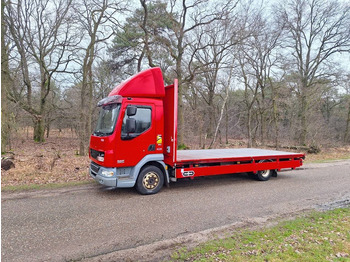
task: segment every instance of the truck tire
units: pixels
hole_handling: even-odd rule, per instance
[[[141,194],[146,195],[151,194],[155,194],[160,191],[164,183],[164,177],[163,173],[158,167],[154,166],[147,166],[143,168],[142,169],[137,179],[136,184],[136,190]]]
[[[261,170],[256,173],[256,179],[259,181],[268,181],[274,173],[275,170]],[[259,163],[266,162],[271,162],[271,160],[263,160],[259,161]]]
[[[271,178],[273,171],[274,170],[261,170],[263,171],[258,171],[256,175],[257,180],[262,181],[267,181]]]

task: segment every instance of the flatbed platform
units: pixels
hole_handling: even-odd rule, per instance
[[[302,161],[305,157],[305,155],[301,153],[294,153],[282,151],[251,148],[242,148],[238,149],[218,149],[196,150],[178,150],[175,167],[176,178],[192,177],[199,176],[216,175],[223,174],[249,172],[255,172],[265,170],[272,170],[279,171],[282,169],[290,168],[294,169],[302,165]]]
[[[278,157],[279,158],[302,157],[304,155],[300,153],[294,153],[281,151],[260,149],[252,148],[242,148],[238,149],[216,149],[194,150],[177,150],[177,162],[199,161],[208,160],[241,159],[258,159],[263,158],[265,159]]]

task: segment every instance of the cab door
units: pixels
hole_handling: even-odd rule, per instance
[[[136,104],[130,104],[124,108],[121,116],[123,118],[120,135],[118,139],[117,158],[117,167],[122,167],[135,166],[141,159],[147,155],[156,153],[155,147],[156,143],[156,127],[154,119],[155,119],[155,105],[153,104],[146,105]],[[132,132],[128,132],[127,127],[127,119],[133,120],[128,122],[134,122],[134,129]],[[129,106],[136,107],[136,111],[134,115],[127,115],[127,107]]]

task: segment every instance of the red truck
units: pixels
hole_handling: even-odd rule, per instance
[[[135,187],[140,194],[155,194],[165,185],[183,178],[193,178],[199,176],[219,175],[246,172],[261,181],[267,181],[272,176],[277,176],[277,171],[288,168],[294,169],[302,165],[305,155],[300,153],[292,153],[279,151],[248,148],[242,149],[177,150],[177,114],[178,88],[176,78],[173,85],[164,86],[163,77],[160,68],[152,68],[141,72],[128,79],[113,89],[108,97],[101,100],[98,104],[101,109],[96,128],[90,139],[89,156],[91,160],[90,169],[90,176],[101,184],[109,187],[124,188]]]

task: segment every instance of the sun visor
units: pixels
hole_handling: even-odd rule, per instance
[[[121,83],[121,84],[117,86],[110,92],[109,96],[119,95],[125,97],[140,97],[157,98],[161,98],[165,96],[165,91],[163,78],[161,70],[159,67],[155,67],[142,71]]]

